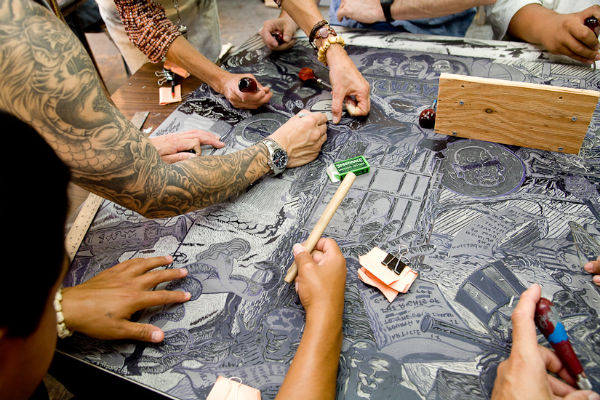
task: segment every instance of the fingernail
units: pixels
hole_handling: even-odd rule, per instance
[[[584,265],[585,272],[586,271],[590,273],[593,272],[593,264],[590,262]]]
[[[285,42],[286,42],[290,41],[291,37],[288,35],[284,34],[283,38]]]
[[[295,243],[293,247],[293,253],[295,256],[302,252],[306,251],[306,248],[299,243]]]
[[[593,278],[593,282],[597,284],[600,284],[600,275],[595,275]]]
[[[166,256],[165,257],[165,258],[168,263],[172,263],[173,261],[173,257],[170,255]]]
[[[163,335],[161,331],[158,331],[156,330],[151,333],[151,341],[155,343],[161,342],[163,337]]]
[[[588,400],[600,400],[600,395],[596,394],[597,393],[593,393],[588,396]]]
[[[299,282],[295,281],[295,291],[298,292],[298,283]]]
[[[180,276],[184,277],[188,275],[188,270],[185,268],[181,268],[180,271]]]
[[[191,293],[189,292],[184,292],[184,297],[186,301],[190,299],[191,297]]]

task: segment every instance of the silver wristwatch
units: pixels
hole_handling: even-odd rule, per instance
[[[284,171],[287,165],[288,161],[288,156],[286,151],[274,140],[269,138],[266,138],[261,141],[268,149],[269,155],[267,162],[271,170],[274,175],[278,175]]]

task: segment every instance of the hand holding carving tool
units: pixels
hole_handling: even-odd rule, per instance
[[[585,373],[582,366],[575,353],[570,342],[564,326],[559,320],[557,315],[552,309],[553,303],[549,300],[542,297],[537,304],[535,312],[535,323],[539,330],[549,342],[566,369],[576,380],[578,387],[583,390],[592,390],[592,386]]]
[[[238,87],[241,92],[257,92],[258,90],[257,82],[252,78],[248,77],[243,77],[245,78],[241,78],[239,82]]]

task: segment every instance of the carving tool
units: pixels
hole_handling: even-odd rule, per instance
[[[309,81],[313,80],[319,83],[324,86],[330,90],[332,90],[332,86],[325,82],[321,79],[316,77],[315,73],[312,69],[308,67],[305,67],[300,70],[298,74],[299,78],[303,81]]]
[[[536,325],[552,346],[556,354],[566,369],[576,380],[578,387],[583,390],[592,390],[592,386],[585,373],[582,366],[575,353],[570,342],[564,326],[552,309],[553,302],[543,297],[537,302],[535,313],[535,321]]]
[[[94,218],[104,199],[91,192],[81,206],[76,218],[75,219],[65,238],[65,247],[70,260],[72,261],[84,238]],[[139,129],[142,127],[150,112],[136,112],[130,122]]]
[[[241,92],[257,92],[258,90],[257,82],[253,79],[248,77],[243,77],[245,78],[241,78],[238,84],[238,87]]]
[[[312,251],[328,225],[339,206],[346,196],[355,180],[357,176],[352,172],[348,172],[332,198],[326,207],[304,244],[304,246],[308,252],[312,252]],[[292,283],[296,277],[298,270],[295,261],[289,268],[284,279],[286,283]]]
[[[596,36],[597,37],[599,36],[600,32],[600,24],[598,20],[595,16],[592,16],[585,19],[584,24],[586,26],[592,30]],[[596,62],[594,61],[593,65],[593,69],[596,70]]]

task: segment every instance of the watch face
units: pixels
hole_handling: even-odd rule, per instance
[[[285,151],[281,149],[275,149],[272,155],[272,161],[276,168],[281,169],[285,169],[286,165],[287,165],[288,157]]]
[[[329,35],[329,28],[326,26],[324,26],[317,31],[316,38],[326,39]]]

